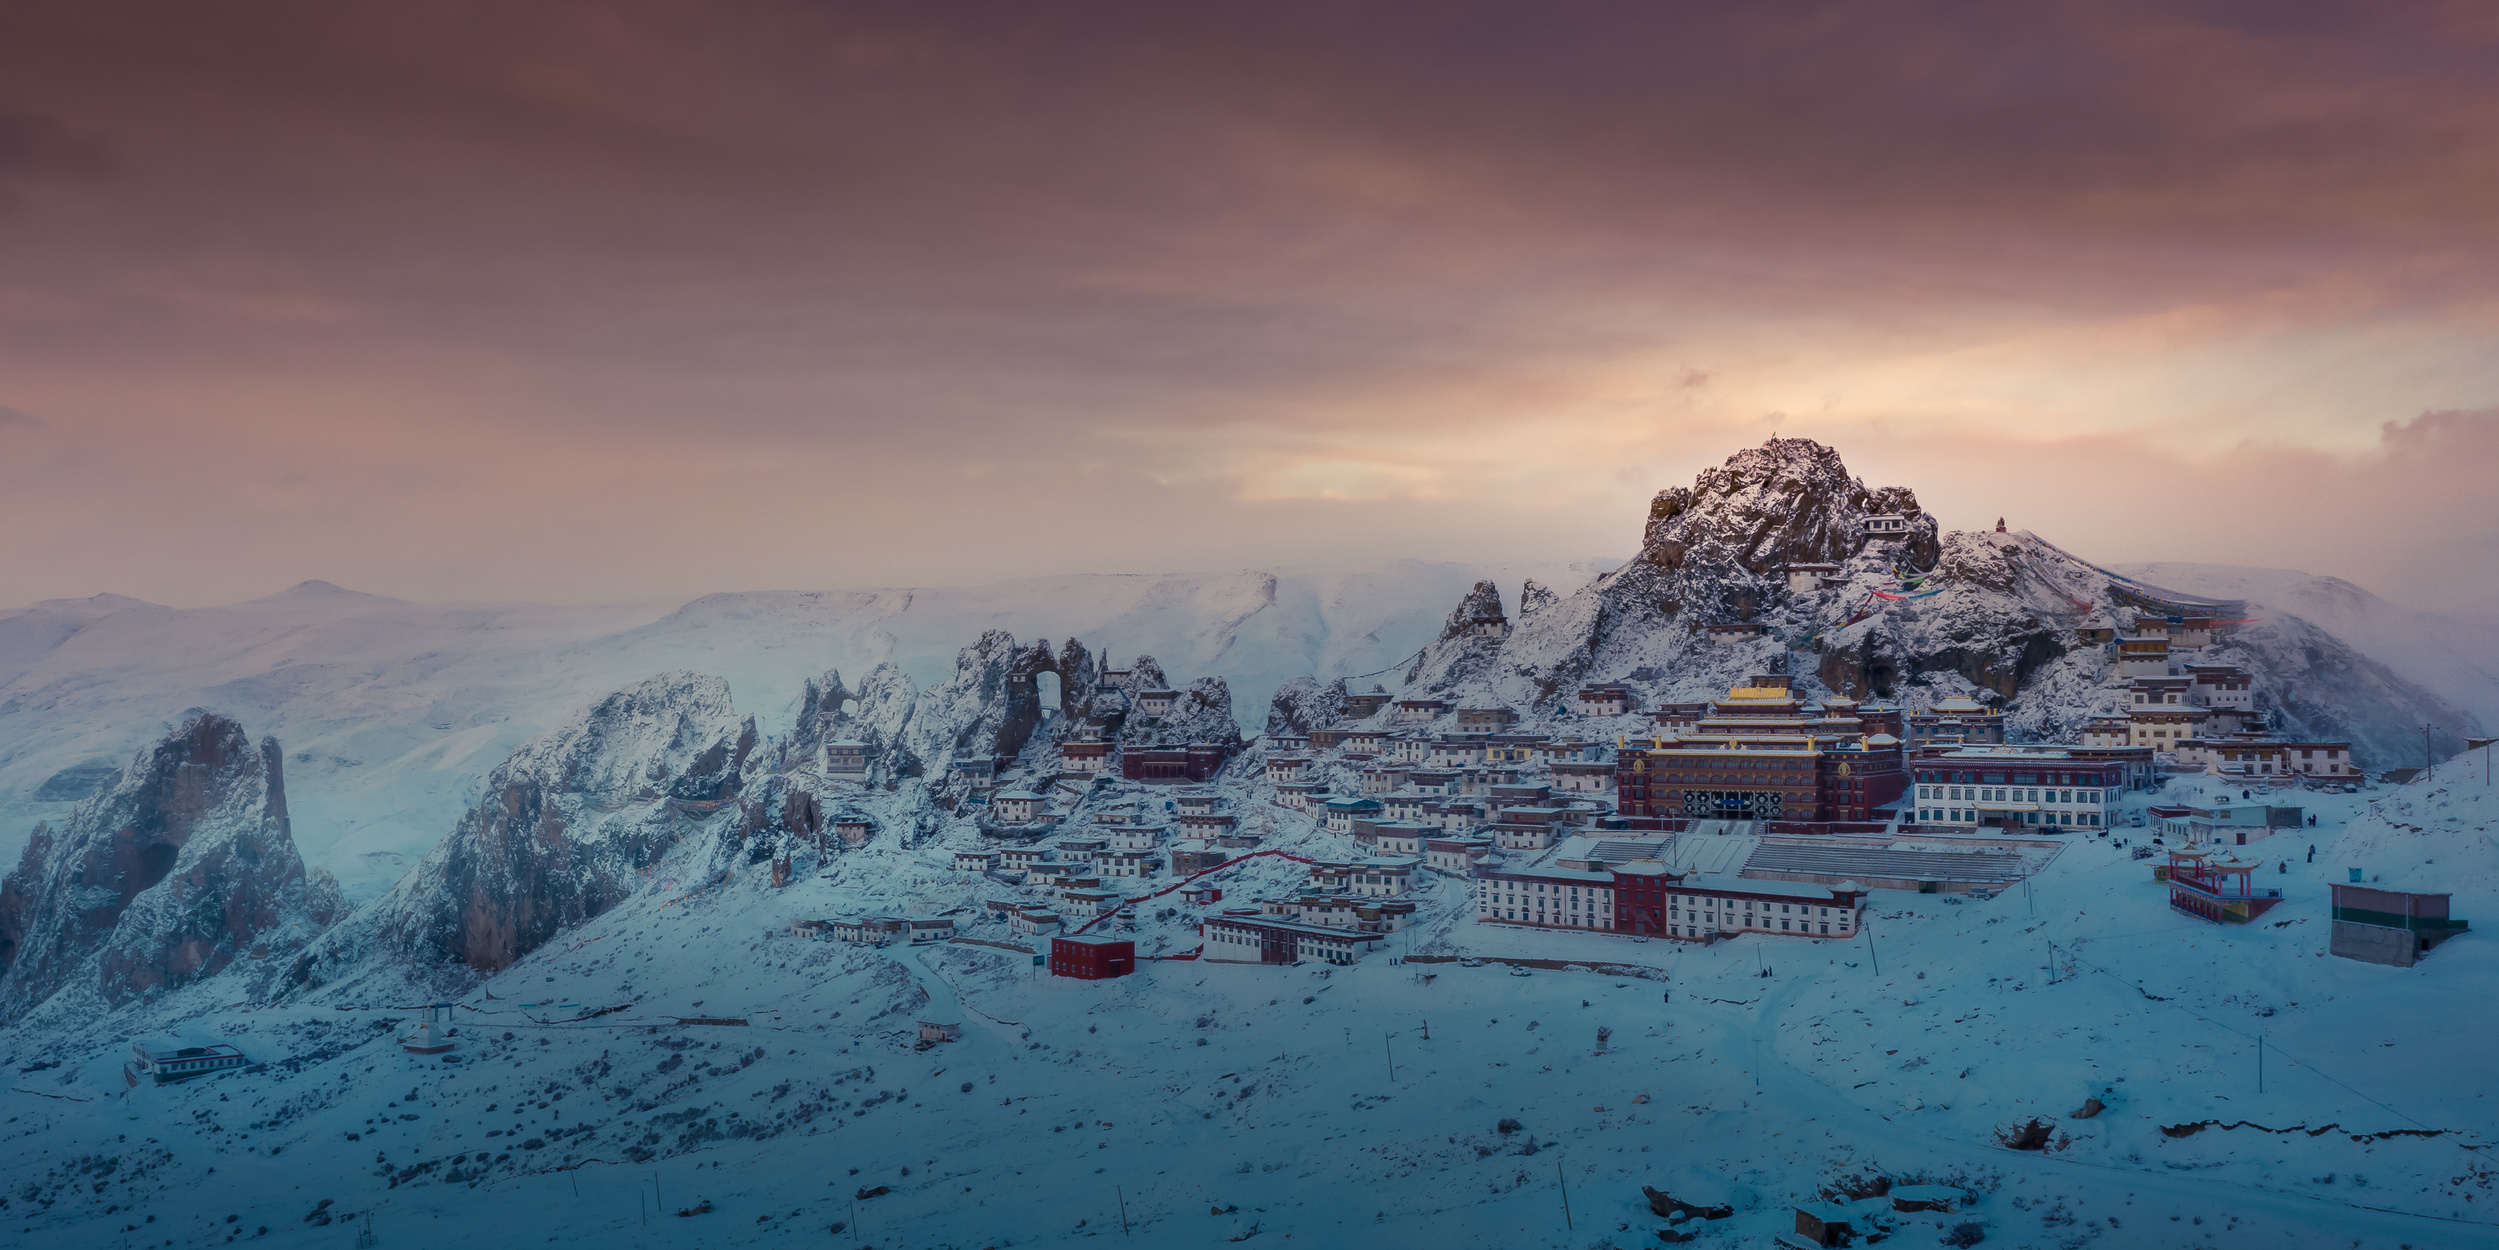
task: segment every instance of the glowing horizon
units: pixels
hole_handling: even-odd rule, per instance
[[[1906,485],[1950,527],[2012,522],[2101,561],[2178,560],[2304,568],[2425,608],[2499,607],[2494,269],[2499,269],[2499,27],[2472,11],[2396,4],[2349,13],[2060,7],[1975,24],[1920,5],[1531,14],[1496,6],[1348,6],[1248,15],[1139,6],[1076,17],[1006,6],[954,22],[915,5],[156,10],[142,23],[84,6],[22,6],[0,27],[0,605],[113,591],[165,603],[236,602],[312,578],[406,599],[642,600],[753,588],[962,583],[1041,573],[1181,570],[1404,557],[1490,563],[1631,551],[1648,496],[1774,433],[1831,443],[1870,485]]]

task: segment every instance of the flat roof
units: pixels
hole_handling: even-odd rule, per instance
[[[1555,867],[1542,867],[1514,870],[1486,869],[1484,875],[1488,877],[1549,879],[1585,884],[1600,884],[1611,882],[1611,871],[1606,872]]]
[[[1385,938],[1385,934],[1309,924],[1263,915],[1237,915],[1228,913],[1207,918],[1205,924],[1275,929],[1306,935],[1361,941],[1379,941]]]

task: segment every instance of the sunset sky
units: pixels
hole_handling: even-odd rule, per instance
[[[131,4],[33,2],[0,6],[0,605],[109,591],[183,605],[250,598],[310,577],[413,599],[641,600],[734,589],[947,583],[1066,571],[1163,571],[1401,556],[1484,561],[1630,554],[1648,496],[1773,433],[1830,441],[1871,485],[1907,484],[1950,526],[2010,521],[2100,560],[2200,560],[2308,568],[2422,607],[2499,609],[2499,6],[2484,4],[995,4]]]

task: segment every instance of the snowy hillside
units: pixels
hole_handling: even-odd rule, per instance
[[[1262,715],[1271,690],[1293,675],[1391,668],[1436,633],[1447,604],[1481,576],[1579,585],[1596,567],[1483,568],[1401,561],[1371,567],[1283,568],[1216,574],[1058,577],[975,587],[712,595],[682,606],[424,605],[310,583],[264,599],[217,608],[174,609],[109,595],[0,612],[0,863],[13,859],[38,820],[63,820],[71,806],[194,706],[219,710],[286,744],[296,838],[308,862],[334,872],[353,899],[374,895],[435,844],[477,797],[485,774],[514,749],[586,704],[658,672],[682,668],[725,678],[742,708],[783,719],[807,680],[837,668],[856,686],[884,661],[924,687],[946,679],[960,649],[994,626],[1028,639],[1080,639],[1098,653],[1156,655],[1176,681],[1223,675],[1245,715]]]
[[[2360,870],[2367,881],[2405,890],[2454,893],[2460,916],[2499,916],[2499,786],[2493,772],[2493,748],[2485,746],[2438,764],[2431,772],[2371,803],[2365,816],[2355,821],[2337,848],[2340,867]]]
[[[2469,936],[2410,970],[2325,959],[2326,893],[2383,793],[2299,795],[2321,822],[2256,847],[2288,899],[2259,925],[2222,929],[2174,913],[2124,831],[2064,844],[2030,885],[1988,899],[1882,892],[1863,941],[1745,937],[1708,946],[1474,925],[1459,881],[1427,887],[1418,928],[1350,969],[1152,961],[1117,982],[1038,977],[1007,926],[976,919],[981,903],[1018,890],[950,867],[981,839],[959,818],[907,835],[902,795],[853,794],[891,826],[860,850],[801,855],[791,885],[734,855],[736,812],[696,820],[621,903],[492,977],[457,987],[451,1058],[404,1052],[415,1004],[443,987],[426,968],[386,967],[286,998],[237,1004],[199,989],[45,1034],[0,1032],[0,1057],[18,1069],[0,1130],[15,1244],[38,1248],[279,1240],[311,1247],[478,1242],[620,1245],[1071,1246],[1119,1236],[1151,1245],[1402,1244],[1630,1250],[1667,1230],[1705,1250],[1769,1246],[1800,1204],[1837,1201],[1860,1230],[1917,1247],[1971,1224],[1990,1246],[2467,1246],[2499,1241],[2498,1109],[2480,1004],[2499,989],[2499,953]],[[124,1088],[126,1037],[181,1032],[243,1046],[264,1067],[187,1086]],[[791,920],[904,910],[955,913],[980,942],[875,950],[789,936]],[[1213,787],[1285,850],[1347,858],[1358,846],[1270,803],[1274,789],[1243,768]],[[1140,906],[1140,952],[1185,952],[1194,907],[1168,919]],[[1225,878],[1237,898],[1290,888],[1299,870],[1270,858]],[[2191,777],[2128,805],[2220,797],[2214,782]],[[1405,955],[1544,961],[1542,971],[1396,960]],[[1951,1212],[1895,1210],[1896,1193],[1949,1196]],[[961,1040],[918,1047],[921,1020],[961,1024]],[[1659,1215],[1645,1191],[1718,1215]]]
[[[2124,712],[2131,694],[2110,646],[2092,636],[2132,630],[2148,604],[2179,602],[2170,588],[2122,580],[2030,532],[1940,531],[1905,487],[1871,488],[1850,475],[1836,450],[1806,439],[1773,439],[1656,497],[1635,559],[1513,623],[1504,618],[1496,588],[1473,587],[1407,677],[1421,688],[1458,703],[1488,702],[1562,712],[1583,680],[1627,682],[1649,703],[1703,699],[1749,672],[1792,674],[1809,694],[1894,700],[1914,708],[1954,695],[2003,708],[2010,731],[2025,741],[2079,741],[2090,717]],[[2226,603],[2203,609],[2232,622],[2184,659],[2239,666],[2252,675],[2257,709],[2281,733],[2350,742],[2359,765],[2375,770],[2418,761],[2421,726],[2432,725],[2437,754],[2452,754],[2474,730],[2472,715],[2310,621],[2284,610],[2250,621]]]
[[[2266,609],[2296,614],[2335,635],[2410,681],[2430,689],[2471,712],[2486,725],[2499,726],[2499,622],[2463,614],[2422,612],[2403,608],[2341,578],[2317,576],[2293,570],[2173,562],[2113,565],[2119,572],[2196,594],[2242,599]]]

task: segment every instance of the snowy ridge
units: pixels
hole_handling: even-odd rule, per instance
[[[1051,577],[971,587],[724,593],[680,605],[411,604],[315,584],[245,604],[179,610],[112,595],[0,611],[0,862],[12,861],[35,823],[63,821],[76,801],[194,706],[212,707],[288,744],[297,839],[308,861],[336,872],[352,898],[386,890],[477,802],[481,779],[522,744],[558,727],[570,712],[659,671],[690,670],[722,676],[750,709],[789,722],[809,680],[836,669],[851,682],[861,724],[900,732],[906,691],[947,682],[961,650],[989,627],[1054,639],[1081,638],[1099,653],[1159,655],[1182,682],[1218,675],[1252,713],[1296,674],[1365,672],[1405,660],[1438,629],[1447,602],[1486,576],[1577,586],[1594,566],[1479,567],[1401,560],[1362,565],[1174,574]]]

